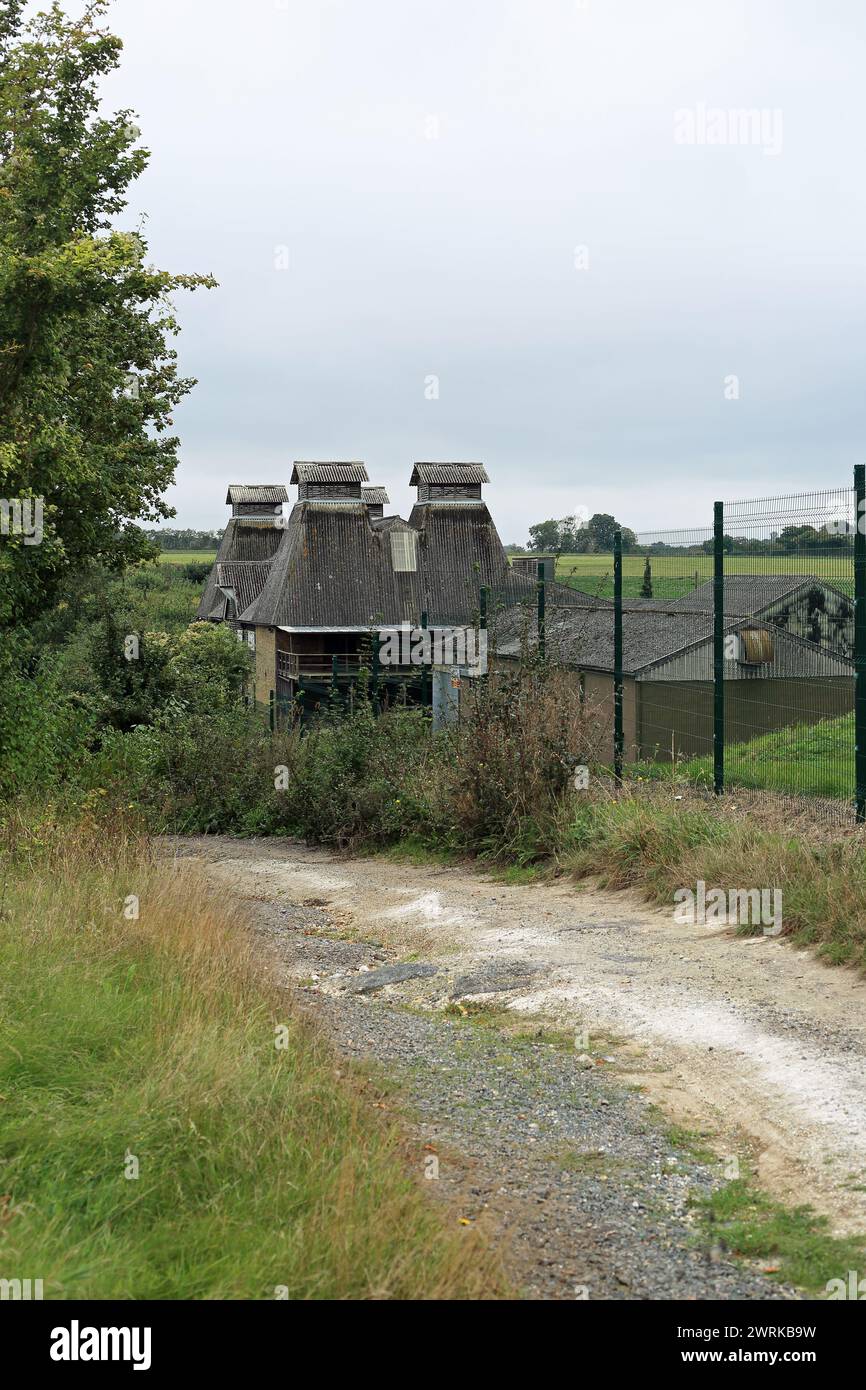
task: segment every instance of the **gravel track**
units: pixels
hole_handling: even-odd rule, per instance
[[[399,1091],[398,1109],[407,1117],[421,1174],[430,1176],[430,1197],[445,1202],[452,1219],[481,1224],[498,1245],[515,1286],[531,1299],[785,1299],[797,1295],[709,1242],[697,1225],[691,1200],[724,1182],[720,1163],[703,1161],[672,1139],[646,1092],[621,1070],[622,1040],[593,1037],[590,1053],[514,1007],[550,978],[548,967],[517,952],[467,956],[451,938],[461,912],[434,912],[440,948],[420,958],[406,947],[424,931],[425,906],[397,918],[399,939],[367,915],[357,893],[346,893],[346,871],[382,872],[378,861],[337,859],[284,842],[241,842],[214,837],[163,842],[167,850],[202,867],[211,880],[243,900],[261,946],[281,981],[297,986],[305,1007],[327,1026],[340,1052],[375,1066]],[[429,870],[399,867],[405,894],[429,879]],[[618,974],[640,960],[639,953],[619,950],[612,965]],[[305,873],[285,875],[287,861],[310,870],[312,857],[315,885]],[[483,1004],[513,1012],[491,1016],[472,1012]]]

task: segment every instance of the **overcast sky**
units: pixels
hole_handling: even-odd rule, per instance
[[[409,473],[413,459],[483,460],[492,478],[487,497],[503,540],[524,540],[529,523],[584,507],[611,512],[636,530],[708,523],[711,500],[846,484],[854,463],[866,459],[864,166],[866,13],[861,0],[471,0],[116,0],[111,24],[126,42],[122,68],[105,86],[108,103],[135,107],[152,165],[134,189],[130,210],[146,212],[151,259],[170,270],[213,272],[221,288],[181,298],[181,367],[200,382],[176,416],[183,451],[172,500],[179,525],[220,526],[228,482],[288,482],[292,459],[361,459],[404,516],[410,504]],[[754,125],[729,114],[753,109]]]

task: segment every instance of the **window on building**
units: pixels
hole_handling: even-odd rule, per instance
[[[392,564],[395,572],[413,572],[417,570],[417,534],[413,531],[399,531],[395,530],[390,533]]]

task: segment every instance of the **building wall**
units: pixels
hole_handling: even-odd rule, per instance
[[[614,683],[612,674],[590,671],[582,673],[573,673],[578,694],[582,685],[583,698],[594,706],[603,731],[603,741],[601,757],[612,762],[614,751],[613,731],[614,715]],[[625,676],[623,680],[623,715],[624,757],[626,761],[634,761],[637,756],[637,710],[635,684],[633,677]]]
[[[272,627],[257,626],[255,630],[255,699],[257,704],[268,705],[271,691],[276,690],[276,632]]]
[[[813,723],[825,718],[834,718],[853,710],[853,677],[793,678],[753,680],[746,681],[725,681],[725,744],[738,743],[797,723]],[[642,681],[638,683],[638,741],[642,757],[669,760],[673,749],[674,756],[710,755],[713,749],[713,688],[711,682]]]
[[[544,564],[543,575],[545,583],[554,582],[555,578],[555,567],[556,561],[555,556],[539,555],[541,556],[514,556],[511,561],[513,569],[517,572],[529,575],[531,578],[538,579],[538,563]]]

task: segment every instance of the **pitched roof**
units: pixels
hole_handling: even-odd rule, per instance
[[[271,561],[247,561],[216,565],[216,583],[220,590],[233,592],[238,614],[246,609],[261,593],[271,568]]]
[[[812,587],[833,588],[818,576],[799,574],[742,573],[726,575],[724,582],[724,613],[744,616],[761,613],[771,605]],[[713,581],[709,580],[689,593],[668,602],[668,607],[693,611],[713,611]]]
[[[384,505],[389,504],[389,498],[386,489],[380,486],[362,485],[362,499],[365,503],[372,504],[379,504]]]
[[[421,484],[455,485],[482,484],[490,481],[485,469],[481,463],[473,462],[464,463],[458,462],[415,462],[410,479],[410,486]]]
[[[713,628],[712,615],[628,608],[623,609],[623,671],[631,674],[711,636]],[[546,654],[554,661],[608,671],[613,669],[613,618],[611,607],[593,607],[551,608],[546,614],[545,633]],[[496,627],[496,650],[500,656],[518,656],[523,641],[528,641],[531,648],[537,644],[537,634],[534,622],[524,629],[515,625],[516,614],[507,614]]]
[[[223,607],[218,579],[218,568],[225,565],[252,562],[270,562],[277,550],[284,535],[283,530],[275,524],[275,520],[246,517],[231,517],[228,521],[216,555],[215,562],[208,577],[196,614],[199,620],[223,616]]]
[[[226,497],[226,504],[251,504],[258,503],[276,505],[289,501],[286,487],[279,485],[230,485]]]
[[[423,573],[423,609],[427,612],[430,625],[455,625],[470,622],[478,609],[480,588],[487,587],[494,602],[513,602],[536,593],[535,581],[512,570],[486,504],[479,500],[470,505],[458,502],[417,503],[410,513],[409,523],[419,531]]]
[[[623,607],[623,670],[625,675],[637,675],[673,656],[712,641],[713,615],[700,611],[677,611],[633,605]],[[613,616],[610,609],[594,607],[565,610],[559,608],[548,610],[545,628],[546,653],[553,661],[579,668],[613,672]],[[498,656],[518,657],[525,642],[532,650],[537,644],[536,624],[513,611],[503,615],[495,624],[495,648]],[[814,644],[792,634],[782,633],[771,624],[745,623],[734,620],[728,615],[726,631],[759,626],[773,633],[776,641],[785,641],[793,652],[801,653],[804,674],[812,674],[815,658],[836,663],[843,674],[852,663],[840,655],[827,653]]]
[[[417,622],[423,607],[420,592],[420,571],[395,571],[392,560],[390,531],[400,518],[391,518],[389,528],[373,522],[363,501],[336,503],[317,499],[297,502],[261,594],[242,615],[245,621],[263,625],[314,629],[353,629]],[[405,521],[401,528],[411,529]]]
[[[313,483],[364,483],[369,481],[367,470],[363,462],[359,461],[340,462],[332,461],[295,461],[290,481],[292,484]]]

